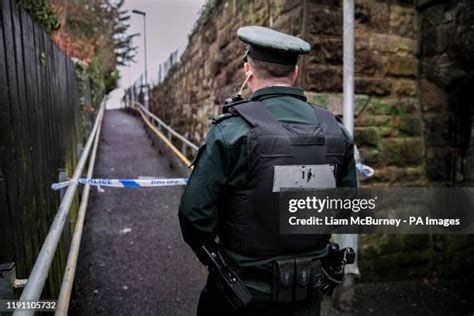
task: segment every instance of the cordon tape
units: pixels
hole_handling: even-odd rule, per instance
[[[118,179],[109,179],[87,178],[79,178],[76,182],[79,184],[95,186],[97,187],[99,191],[103,191],[101,187],[130,188],[154,187],[177,186],[184,186],[188,183],[188,178],[164,178]],[[361,163],[357,163],[356,167],[362,176],[367,177],[373,176],[375,170]],[[68,180],[61,182],[52,184],[51,187],[54,190],[58,190],[69,186],[74,180]]]
[[[183,186],[187,184],[188,178],[171,178],[139,179],[108,179],[86,178],[79,178],[77,181],[78,184],[89,185],[98,187],[99,191],[101,191],[100,187],[132,188],[151,187],[178,186]],[[73,182],[73,180],[69,180],[63,182],[53,183],[51,187],[54,190],[58,190],[68,186]]]

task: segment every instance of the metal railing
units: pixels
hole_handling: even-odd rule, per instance
[[[97,145],[99,137],[100,128],[105,108],[105,102],[102,102],[94,125],[75,169],[70,183],[58,208],[58,210],[28,278],[27,283],[20,297],[20,301],[35,301],[39,299],[43,290],[53,258],[62,234],[63,229],[71,207],[78,185],[77,181],[82,174],[92,148],[94,148],[89,164],[89,173],[93,167]],[[75,232],[64,276],[68,276],[67,280],[63,280],[59,304],[58,305],[62,307],[55,313],[61,315],[67,315],[67,305],[68,305],[77,256],[75,254],[75,260],[71,259],[71,254],[79,250],[72,251],[79,245],[74,240],[80,239],[80,233],[82,233],[82,227],[80,232]],[[22,311],[18,310],[13,315],[33,315],[35,310]],[[88,198],[88,194],[84,194],[81,203],[81,210],[83,207],[84,200]],[[69,295],[65,295],[66,288],[69,288]],[[61,297],[67,297],[67,302],[63,299],[61,302]],[[75,266],[72,271],[71,266]]]
[[[138,102],[134,101],[130,102],[131,107],[139,112],[145,122],[161,139],[178,157],[181,160],[187,165],[189,166],[191,163],[187,157],[188,148],[192,150],[194,154],[198,151],[199,147],[195,144],[190,141],[185,137],[179,133],[174,130],[168,125]],[[179,151],[176,146],[172,142],[174,136],[181,144],[181,148]]]
[[[88,204],[90,189],[90,185],[86,184],[82,192],[81,199],[73,236],[71,241],[69,253],[57,303],[55,315],[67,315],[74,279],[77,263],[80,247],[83,229]],[[99,121],[91,154],[90,156],[86,178],[92,178],[94,169],[98,145],[100,139],[101,123],[104,115],[98,117]]]

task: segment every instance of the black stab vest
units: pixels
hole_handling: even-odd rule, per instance
[[[240,116],[250,125],[251,129],[247,137],[248,180],[245,186],[236,190],[227,190],[220,199],[218,205],[218,214],[219,218],[218,231],[219,239],[223,245],[239,253],[248,255],[271,256],[294,254],[307,251],[324,248],[329,240],[330,235],[303,235],[299,234],[287,235],[279,233],[279,192],[273,192],[274,171],[276,166],[307,165],[323,165],[328,164],[334,167],[335,183],[340,183],[346,149],[344,136],[334,116],[328,111],[318,106],[313,106],[319,121],[319,126],[305,125],[290,125],[279,122],[262,102],[256,102],[252,101],[235,105],[231,110]]]

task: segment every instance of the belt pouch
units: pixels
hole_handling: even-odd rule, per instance
[[[322,264],[321,260],[314,260],[311,264],[311,271],[310,282],[309,289],[310,287],[309,293],[310,299],[313,300],[322,299],[326,294],[329,290],[329,285],[324,282],[324,276],[322,270]]]
[[[296,279],[294,293],[294,300],[297,301],[305,300],[307,297],[307,292],[311,274],[311,260],[308,258],[295,258],[295,263]]]
[[[295,275],[295,262],[293,258],[289,259],[282,259],[274,261],[273,268],[273,301],[279,303],[288,303],[293,301],[293,287]]]

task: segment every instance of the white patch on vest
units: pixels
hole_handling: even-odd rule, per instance
[[[281,188],[313,189],[328,188],[336,188],[336,182],[334,174],[334,165],[325,164],[323,165],[293,165],[275,166],[274,171],[273,192],[280,192]]]

